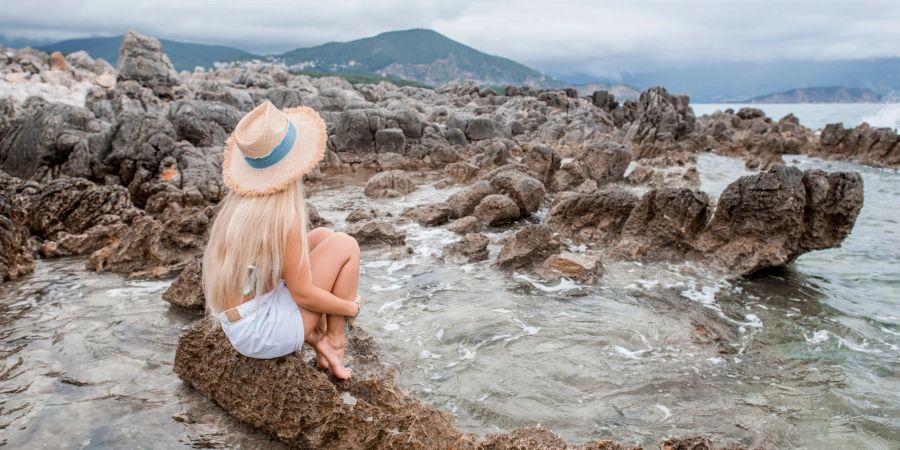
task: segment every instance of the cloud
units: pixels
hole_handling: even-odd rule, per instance
[[[251,2],[219,2],[199,0],[159,1],[142,0],[77,2],[54,0],[15,2],[7,0],[0,21],[0,32],[6,36],[48,39],[120,34],[129,28],[160,37],[194,42],[223,44],[261,53],[279,52],[298,47],[361,38],[389,30],[419,27],[431,28],[479,50],[516,60],[553,74],[586,74],[612,76],[622,72],[685,66],[707,62],[762,61],[781,59],[829,59],[900,56],[900,5],[894,0],[858,0],[853,2],[761,0],[748,1],[698,0],[683,1],[645,0],[611,2],[582,0],[469,2],[460,0],[416,1],[343,1],[313,2],[276,0]]]

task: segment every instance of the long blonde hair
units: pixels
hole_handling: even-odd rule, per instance
[[[307,216],[304,197],[302,178],[282,191],[262,196],[247,196],[231,191],[226,195],[212,225],[202,264],[202,283],[208,311],[215,314],[239,304],[248,272],[248,266],[255,266],[255,292],[259,294],[272,291],[283,277],[283,260],[289,232],[299,219],[301,224],[302,266],[308,270]]]

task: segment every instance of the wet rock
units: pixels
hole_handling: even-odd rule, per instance
[[[118,81],[133,80],[150,89],[159,97],[174,97],[174,87],[179,84],[179,78],[169,58],[163,51],[161,44],[157,39],[141,35],[133,31],[125,33],[119,53],[118,72]]]
[[[448,261],[467,263],[483,261],[488,258],[488,251],[487,247],[489,242],[488,238],[484,235],[479,233],[469,233],[464,236],[463,239],[446,245],[443,250],[443,258]]]
[[[389,171],[377,173],[368,180],[365,187],[364,192],[367,197],[377,198],[394,197],[405,195],[415,190],[415,185],[406,173],[401,170],[392,170]]]
[[[485,197],[494,193],[494,191],[489,182],[485,180],[480,180],[450,196],[447,200],[447,205],[451,211],[453,218],[464,217],[472,214],[475,208]]]
[[[580,159],[587,170],[588,176],[600,186],[610,183],[622,181],[626,170],[631,162],[631,152],[623,145],[608,141],[593,144],[585,148],[584,152]]]
[[[598,257],[584,254],[579,254],[568,252],[564,252],[548,257],[543,263],[541,269],[550,274],[557,274],[571,279],[581,283],[591,283],[603,275],[604,269],[601,261]]]
[[[401,216],[409,218],[425,226],[436,226],[447,222],[453,212],[443,203],[432,203],[408,208],[406,208],[401,212]]]
[[[171,304],[181,308],[196,310],[203,310],[205,306],[205,300],[202,283],[202,257],[198,256],[188,263],[182,271],[169,287],[162,293],[162,298]]]
[[[614,251],[624,255],[633,260],[659,260],[696,259],[696,251],[691,244],[705,228],[712,213],[713,204],[705,193],[690,189],[663,188],[649,191],[643,195],[637,205],[632,209],[623,225]]]
[[[224,103],[182,99],[174,102],[170,105],[168,117],[172,123],[179,139],[184,139],[199,147],[223,145],[226,139],[244,114],[235,108]]]
[[[475,233],[481,229],[481,222],[476,216],[466,216],[453,221],[447,228],[448,230],[458,234],[464,234]]]
[[[357,222],[365,220],[372,219],[380,215],[379,211],[373,208],[367,209],[356,209],[350,212],[344,220],[349,223]]]
[[[175,373],[190,386],[198,390],[239,420],[271,433],[281,441],[300,448],[388,449],[395,448],[426,449],[453,447],[463,436],[457,429],[450,414],[424,405],[396,386],[394,376],[381,363],[371,338],[353,333],[347,347],[348,361],[354,368],[354,377],[351,381],[337,382],[305,361],[299,352],[282,358],[263,360],[247,358],[237,353],[225,337],[219,326],[208,318],[195,323],[180,339],[175,359]]]
[[[718,154],[748,158],[747,164],[748,168],[766,170],[781,163],[782,154],[809,153],[816,139],[813,132],[800,125],[796,118],[790,115],[776,123],[757,108],[743,108],[736,113],[730,111],[719,111],[697,120],[696,133],[701,140],[698,147],[711,149]]]
[[[485,450],[523,450],[527,449],[556,450],[564,450],[568,448],[566,442],[559,436],[550,430],[540,425],[520,429],[507,433],[492,434],[485,437],[484,441],[480,447]]]
[[[521,268],[540,262],[559,249],[560,244],[555,238],[551,228],[543,224],[532,224],[524,227],[511,236],[504,244],[495,263],[497,267],[508,270]]]
[[[490,185],[495,191],[506,195],[513,199],[520,210],[520,215],[526,215],[537,211],[545,195],[545,189],[543,184],[535,178],[520,172],[512,170],[507,170],[497,174],[490,179]]]
[[[892,167],[900,167],[900,134],[889,128],[877,128],[871,127],[867,124],[862,124],[855,128],[849,129],[844,128],[842,124],[828,124],[822,131],[817,145],[812,148],[811,153],[823,157],[835,159],[849,159],[858,161],[864,164]]]
[[[0,169],[15,177],[37,180],[54,178],[63,175],[91,178],[103,170],[98,164],[106,154],[111,132],[109,125],[97,120],[91,112],[85,109],[60,103],[51,103],[38,98],[32,98],[21,106],[19,113],[7,126],[0,129]]]
[[[498,194],[492,194],[483,198],[474,209],[473,213],[480,221],[489,225],[498,225],[514,221],[521,217],[521,212],[519,207],[516,202],[506,195]]]
[[[360,245],[377,245],[381,244],[390,245],[404,245],[406,241],[406,234],[391,224],[386,221],[375,219],[352,223],[348,227],[346,232],[357,240]]]
[[[561,200],[552,207],[544,222],[553,229],[569,231],[572,237],[582,240],[603,243],[611,243],[617,241],[623,227],[631,212],[638,203],[638,198],[630,192],[620,189],[609,189],[590,194],[576,194]]]
[[[311,230],[318,227],[323,227],[329,225],[329,221],[322,217],[315,206],[308,201],[306,203],[306,211],[308,219],[308,229]]]
[[[35,260],[28,245],[29,231],[26,225],[27,221],[27,214],[25,202],[16,192],[23,182],[0,171],[0,281],[7,281],[33,272],[35,267]]]

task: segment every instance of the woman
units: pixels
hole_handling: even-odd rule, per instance
[[[243,117],[226,143],[223,164],[223,179],[229,189],[212,226],[203,261],[203,284],[208,310],[218,318],[226,335],[236,350],[245,356],[264,359],[284,356],[300,349],[304,340],[316,350],[318,367],[330,369],[337,378],[350,379],[350,371],[343,363],[345,339],[360,308],[357,292],[359,273],[359,246],[351,236],[319,227],[308,233],[302,178],[323,157],[327,136],[325,123],[314,110],[304,107],[280,110],[267,101]]]

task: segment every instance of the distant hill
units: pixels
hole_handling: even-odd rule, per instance
[[[249,59],[258,56],[248,52],[227,46],[199,44],[182,42],[165,39],[160,39],[162,46],[177,70],[193,70],[196,66],[211,67],[216,61],[222,61],[240,59]],[[122,36],[115,36],[111,37],[101,37],[73,39],[35,47],[46,52],[59,51],[65,54],[83,50],[90,54],[93,58],[102,58],[114,65],[117,65],[119,49],[122,41]]]
[[[866,88],[851,88],[837,86],[833,87],[814,87],[794,89],[781,92],[751,98],[741,103],[876,103],[882,101],[882,97],[871,90]]]
[[[692,102],[733,102],[777,92],[782,92],[804,86],[841,86],[868,89],[879,95],[889,96],[900,92],[900,57],[888,58],[873,58],[854,60],[809,61],[791,60],[764,62],[709,63],[689,65],[661,70],[626,73],[619,78],[597,80],[627,84],[643,89],[657,85],[665,86],[670,92],[685,93],[690,95]]]
[[[333,42],[313,47],[296,49],[275,57],[281,59],[300,70],[362,74],[371,74],[417,81],[424,84],[436,86],[453,80],[468,79],[491,85],[524,84],[541,87],[562,86],[560,82],[515,61],[481,52],[428,29],[411,29],[400,31],[390,31],[372,37],[341,43]]]

